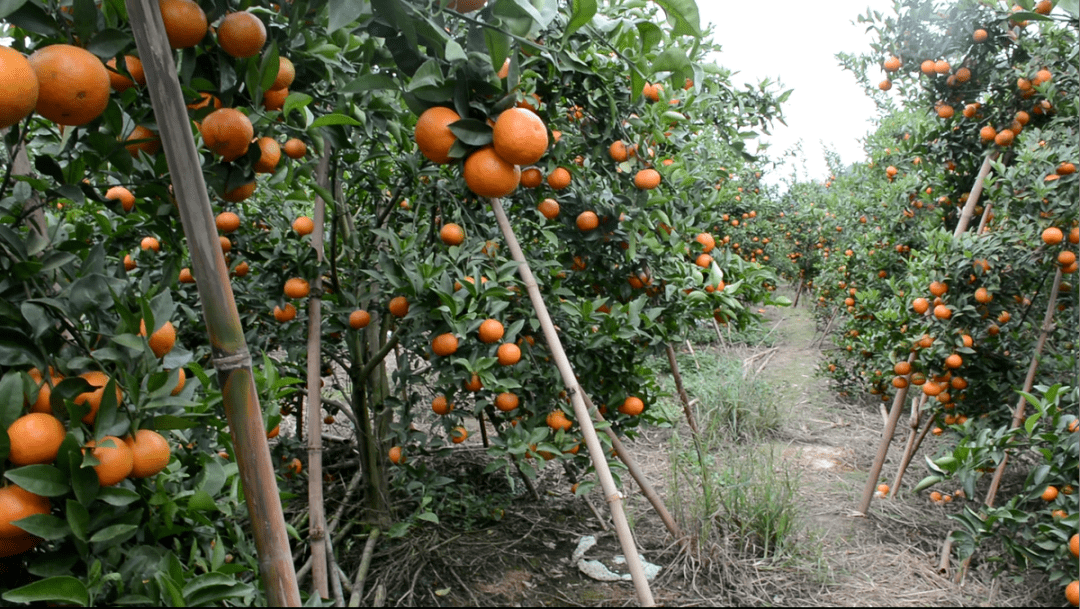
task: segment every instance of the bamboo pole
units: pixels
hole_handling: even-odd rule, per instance
[[[909,381],[908,385],[898,390],[893,402],[889,415],[884,427],[877,454],[869,472],[867,482],[857,512],[865,517],[874,494],[879,476],[901,413],[903,401],[906,397],[907,390],[910,385],[910,373],[903,377]],[[915,358],[915,352],[911,351],[908,360],[909,365]]]
[[[234,443],[235,453],[268,603],[275,606],[300,606],[300,600],[278,488],[265,431],[248,350],[219,241],[199,158],[158,3],[152,0],[126,0],[126,6],[145,74],[156,121],[159,128],[192,264],[227,418]]]
[[[927,421],[925,425],[905,454],[898,468],[889,496],[895,498],[898,492],[907,468],[917,452],[923,440],[932,427],[934,426],[938,418],[938,414],[934,414]]]
[[[578,384],[571,366],[550,317],[534,277],[498,198],[491,198],[490,202],[505,240],[514,260],[519,263],[518,271],[524,283],[542,328],[546,340],[570,398],[588,450],[606,499],[609,504],[617,533],[637,595],[639,604],[643,606],[656,606],[645,576],[641,560],[622,505],[622,496],[616,487],[583,397],[583,392]]]
[[[322,452],[321,375],[321,294],[322,288],[321,273],[317,273],[311,281],[311,296],[308,301],[307,375],[307,409],[308,507],[310,515],[308,534],[312,564],[312,590],[324,599],[330,598],[328,561],[327,554],[328,545],[323,488]],[[324,254],[325,201],[316,193],[313,214],[314,229],[311,235],[311,247],[315,250],[317,263],[321,264]],[[328,173],[331,150],[327,143],[315,171],[316,182],[323,188],[328,188]]]
[[[977,234],[982,234],[985,232],[985,228],[989,220],[990,215],[992,211],[993,204],[989,202],[984,206],[984,210],[977,230]]]
[[[961,214],[954,232],[954,238],[959,237],[962,233],[966,231],[973,211],[979,200],[984,187],[984,182],[990,171],[992,162],[998,157],[999,151],[995,150],[986,156],[975,181]]]

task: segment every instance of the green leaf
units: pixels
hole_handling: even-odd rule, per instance
[[[65,513],[68,526],[72,534],[78,539],[82,541],[88,541],[88,531],[90,524],[90,516],[87,508],[77,501],[73,499],[67,499],[65,507]]]
[[[459,140],[471,146],[483,146],[492,142],[492,129],[484,122],[477,119],[461,119],[449,125],[450,129]]]
[[[90,605],[89,593],[85,585],[79,580],[70,576],[59,576],[39,580],[27,585],[4,593],[1,597],[4,601],[23,603],[57,601],[82,606]]]
[[[564,40],[572,34],[590,21],[597,12],[597,5],[596,0],[572,0],[571,5],[571,16],[564,32]]]
[[[669,21],[674,23],[672,34],[676,36],[683,35],[688,35],[700,38],[701,34],[698,8],[695,0],[655,0],[656,4],[660,6],[666,13]]]
[[[927,477],[920,481],[912,491],[913,493],[917,493],[931,486],[940,482],[945,478],[941,476],[932,475]]]
[[[52,36],[58,34],[58,24],[45,10],[34,3],[26,2],[4,17],[4,21],[14,26],[45,36]]]
[[[290,92],[283,105],[282,116],[287,118],[293,110],[301,109],[307,106],[313,101],[312,97],[306,94],[298,92]]]
[[[1057,5],[1060,8],[1069,14],[1074,19],[1080,17],[1080,0],[1060,0]]]
[[[120,487],[103,487],[98,490],[97,498],[110,505],[120,507],[128,505],[136,501],[140,498],[137,492],[132,490]]]
[[[21,374],[15,370],[10,370],[0,380],[0,427],[7,429],[22,413],[24,398]]]
[[[398,85],[397,81],[393,78],[384,74],[376,74],[372,73],[359,76],[341,89],[341,93],[359,93],[371,90],[396,89]]]
[[[46,540],[54,540],[61,539],[68,536],[72,531],[68,524],[62,519],[51,514],[35,514],[12,522],[12,523],[31,534]]]
[[[24,5],[27,0],[0,0],[0,20],[6,20],[6,18]]]
[[[90,542],[103,542],[112,540],[128,534],[138,529],[138,525],[134,524],[114,524],[98,531],[91,536]]]
[[[405,88],[405,91],[410,92],[423,87],[437,87],[443,84],[443,75],[437,59],[430,59],[421,65]]]
[[[326,33],[331,34],[345,26],[354,22],[359,18],[362,12],[365,3],[352,0],[329,0],[328,4],[329,12],[329,18]]]
[[[469,60],[464,50],[459,43],[453,40],[448,40],[445,46],[445,60],[452,62],[463,62]]]
[[[36,464],[9,470],[3,475],[8,479],[28,491],[32,493],[46,497],[56,497],[66,494],[69,488],[67,477],[58,469],[52,465]]]
[[[95,35],[87,46],[87,50],[100,58],[107,60],[114,57],[133,43],[131,36],[126,32],[113,28],[109,28],[101,31]]]
[[[199,490],[189,497],[188,504],[188,509],[199,511],[215,511],[219,509],[212,496],[204,490]]]
[[[347,125],[358,126],[362,123],[351,117],[343,114],[333,113],[331,114],[323,115],[316,119],[310,126],[311,129],[329,125]]]
[[[189,419],[172,415],[161,415],[153,418],[152,426],[154,430],[160,431],[164,430],[181,429],[188,429],[198,426],[197,422]]]

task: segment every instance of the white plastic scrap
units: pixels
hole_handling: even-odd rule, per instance
[[[571,562],[576,564],[581,572],[594,579],[601,581],[630,581],[633,577],[628,573],[617,573],[598,560],[585,560],[584,555],[587,550],[596,544],[596,538],[592,536],[582,536],[571,558]],[[644,556],[639,554],[647,580],[653,580],[660,571],[660,567],[645,561]],[[617,555],[612,558],[613,565],[623,565],[627,562],[623,555]]]

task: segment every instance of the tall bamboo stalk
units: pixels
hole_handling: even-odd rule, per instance
[[[655,604],[630,527],[623,509],[622,498],[611,475],[604,453],[583,398],[583,394],[549,315],[538,286],[512,228],[498,198],[489,199],[505,240],[514,260],[519,263],[518,271],[524,283],[542,328],[547,343],[570,398],[595,470],[612,513],[612,517],[635,588],[639,603],[643,606],[654,606]]]
[[[894,497],[897,495],[907,468],[917,452],[924,438],[936,423],[939,415],[936,413],[928,419],[928,420],[905,454],[898,468],[889,497]]]
[[[981,196],[984,186],[984,182],[990,171],[992,162],[998,157],[999,151],[995,150],[986,156],[975,181],[961,214],[954,232],[954,239],[966,231],[972,214]]]
[[[889,415],[884,427],[877,454],[869,472],[867,482],[857,512],[865,517],[876,488],[878,479],[902,410],[902,406],[910,383],[910,373],[903,376],[909,383],[898,390],[893,402]],[[913,362],[916,354],[913,350],[907,360],[909,364]]]
[[[177,73],[157,2],[150,0],[126,0],[126,7],[147,81],[147,85],[170,173],[184,231],[189,248],[218,380],[222,388],[223,402],[234,444],[235,454],[249,515],[268,604],[276,606],[300,606],[300,599],[278,489],[258,399],[251,362],[221,247],[217,235],[214,218]]]
[[[308,499],[309,518],[308,533],[312,564],[312,583],[314,591],[322,598],[330,598],[325,509],[323,491],[322,457],[321,372],[321,294],[322,288],[321,271],[310,282],[312,292],[308,302],[307,375],[307,409]],[[325,201],[316,193],[313,214],[314,229],[311,235],[311,247],[315,250],[317,263],[321,264],[324,256]],[[323,188],[329,190],[328,172],[331,150],[327,143],[315,171],[316,182]]]

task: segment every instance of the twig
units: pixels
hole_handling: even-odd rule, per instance
[[[755,372],[755,376],[761,373],[761,372],[771,359],[776,352],[774,349],[773,353],[769,354],[760,365]]]
[[[374,528],[370,533],[364,549],[359,567],[354,582],[351,596],[348,605],[350,607],[359,607],[361,599],[362,599],[367,577],[376,543],[380,535],[380,529]]]

